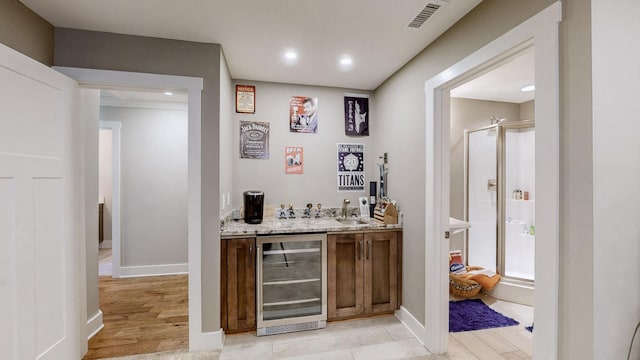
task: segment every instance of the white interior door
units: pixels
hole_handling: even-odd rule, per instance
[[[82,175],[79,159],[82,153],[78,135],[82,133],[81,124],[74,122],[74,110],[77,87],[75,81],[7,47],[0,45],[0,150],[0,359],[77,359],[81,357],[81,341],[80,328],[82,300],[81,285],[82,214],[80,207],[82,195],[78,180]]]

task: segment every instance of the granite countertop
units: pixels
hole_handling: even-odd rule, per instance
[[[359,231],[372,230],[399,229],[403,228],[401,224],[378,224],[374,222],[373,218],[360,218],[367,223],[345,224],[338,222],[335,217],[327,217],[315,218],[311,218],[278,219],[272,218],[265,218],[261,224],[247,224],[242,220],[226,222],[224,228],[221,232],[221,238],[229,237],[284,234],[297,233],[326,232]]]

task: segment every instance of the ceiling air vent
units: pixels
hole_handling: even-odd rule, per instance
[[[429,2],[415,17],[407,26],[408,28],[413,29],[417,29],[421,28],[426,21],[440,8],[448,2],[445,1],[437,1],[433,2]]]

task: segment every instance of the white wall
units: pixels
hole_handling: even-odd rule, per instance
[[[308,203],[321,203],[323,207],[340,207],[344,198],[350,199],[352,204],[356,204],[357,197],[368,195],[368,181],[376,180],[378,172],[375,163],[378,155],[385,151],[389,151],[396,145],[391,143],[374,144],[372,136],[358,137],[347,137],[344,131],[344,107],[343,98],[345,93],[372,94],[368,91],[335,88],[235,80],[233,84],[256,85],[256,114],[242,114],[234,113],[232,127],[233,180],[232,207],[239,208],[242,204],[242,192],[246,190],[261,190],[265,192],[265,204],[278,206],[282,203],[287,204],[291,203],[297,208],[302,208]],[[365,171],[367,175],[367,184],[364,192],[337,193],[337,143],[365,143]],[[258,159],[240,159],[239,150],[239,123],[241,121],[270,122],[270,158],[266,160]],[[318,97],[318,130],[316,134],[294,133],[289,132],[289,102],[292,96]],[[284,150],[286,146],[301,146],[304,150],[303,161],[304,173],[300,175],[285,175],[284,170]],[[403,176],[392,167],[400,159],[391,157],[389,181],[392,185]],[[370,126],[380,119],[375,112],[370,111]],[[376,100],[370,97],[370,107]],[[377,130],[371,130],[369,134],[374,134]]]
[[[592,55],[593,89],[593,251],[594,320],[594,359],[625,359],[634,327],[640,320],[640,209],[640,143],[637,136],[640,130],[637,83],[640,78],[640,48],[635,45],[640,34],[640,26],[636,17],[640,12],[640,2],[633,0],[616,1],[592,0]],[[635,352],[630,359],[640,359],[640,339],[636,338]]]
[[[121,140],[121,248],[122,266],[132,266],[178,264],[187,264],[187,110],[175,110],[112,107],[102,106],[101,111],[101,121],[122,121]]]
[[[104,241],[112,241],[112,133],[111,129],[99,129],[99,150],[98,158],[99,168],[98,197],[104,197],[103,220]]]

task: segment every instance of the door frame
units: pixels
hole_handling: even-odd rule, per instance
[[[112,215],[112,277],[116,278],[121,276],[121,216],[121,198],[120,194],[121,190],[120,178],[121,162],[120,152],[121,130],[121,122],[113,121],[99,121],[99,129],[110,129],[112,132],[111,150],[112,164],[112,174],[111,178],[112,182],[112,209],[111,207]]]
[[[170,89],[188,92],[188,241],[189,343],[190,351],[222,348],[224,335],[222,330],[209,332],[203,330],[202,323],[202,265],[201,254],[202,250],[201,177],[201,110],[203,83],[203,79],[199,77],[178,76],[105,70],[54,66],[54,69],[63,73],[79,82],[81,87],[96,88],[110,88],[117,87]]]
[[[431,145],[426,147],[425,260],[425,344],[432,353],[445,353],[448,349],[448,253],[448,244],[444,233],[449,231],[449,164],[450,90],[487,70],[525,47],[535,45],[535,82],[538,90],[535,103],[536,123],[536,186],[537,190],[536,207],[536,291],[534,295],[535,316],[534,359],[557,359],[558,353],[559,215],[559,25],[562,20],[562,3],[558,1],[457,63],[425,82],[426,102],[426,143]]]

